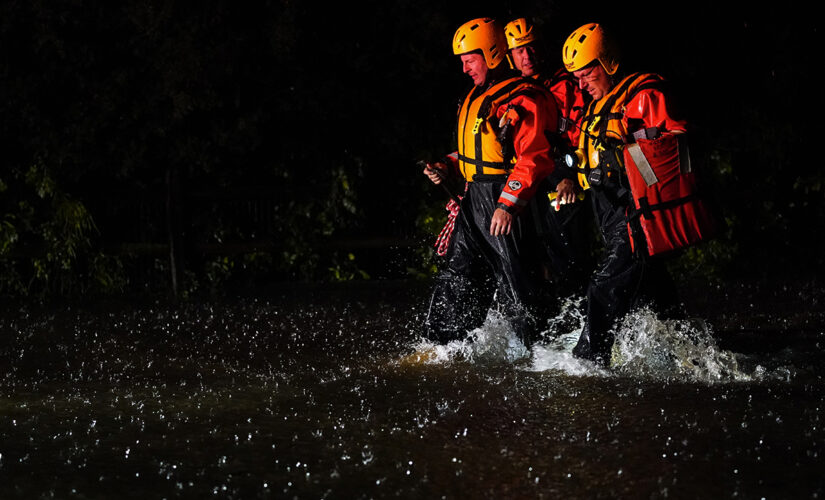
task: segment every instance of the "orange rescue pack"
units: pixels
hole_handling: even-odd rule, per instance
[[[634,204],[627,214],[632,247],[637,248],[632,228],[637,220],[646,241],[647,253],[652,256],[684,248],[712,237],[717,232],[717,225],[707,204],[698,196],[697,181],[689,159],[685,134],[664,134],[654,139],[643,138],[645,134],[637,134],[636,142],[627,145],[624,149],[624,159]],[[649,134],[649,129],[640,131]]]

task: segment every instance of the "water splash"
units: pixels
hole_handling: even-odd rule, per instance
[[[675,320],[661,320],[650,308],[630,312],[617,327],[609,369],[574,357],[571,352],[581,333],[585,320],[581,307],[583,297],[570,297],[564,301],[559,314],[548,322],[548,329],[544,334],[546,340],[534,346],[529,371],[557,371],[572,376],[606,376],[617,375],[670,381],[674,380],[708,383],[762,380],[771,375],[761,366],[757,365],[750,373],[741,367],[736,353],[720,349],[715,342],[712,330],[703,319]]]
[[[678,380],[709,383],[753,380],[753,375],[744,372],[740,367],[734,353],[720,349],[713,338],[711,328],[702,319],[678,320],[661,320],[651,309],[641,309],[627,315],[618,327],[611,355],[611,369],[619,374],[667,380]]]
[[[532,360],[528,370],[537,372],[552,371],[558,371],[571,376],[608,376],[609,372],[592,362],[574,357],[571,351],[578,339],[578,335],[566,334],[546,345],[536,345],[533,349]]]
[[[580,334],[585,321],[584,308],[585,297],[581,296],[571,296],[562,300],[559,312],[556,316],[548,320],[547,324],[547,328],[543,333],[544,337],[571,336],[575,334],[576,340]],[[575,344],[575,339],[570,347],[570,350]]]
[[[452,341],[446,344],[440,344],[424,339],[419,339],[412,347],[414,352],[403,357],[399,360],[399,364],[442,364],[454,361],[462,360],[470,362],[489,363],[503,362],[508,363],[515,363],[525,359],[529,356],[530,352],[517,336],[510,323],[498,311],[490,310],[483,325],[469,332],[465,338]]]
[[[412,345],[413,352],[397,360],[397,364],[444,364],[454,361],[489,364],[507,363],[525,371],[542,372],[559,372],[567,376],[584,377],[601,377],[624,376],[657,380],[709,383],[760,381],[767,378],[788,379],[788,370],[779,369],[775,375],[759,364],[747,369],[740,365],[743,355],[718,348],[711,327],[702,319],[672,320],[661,320],[653,310],[645,309],[631,312],[617,325],[609,368],[573,356],[572,351],[578,340],[585,322],[584,297],[572,296],[563,300],[557,315],[549,320],[538,341],[529,350],[521,342],[508,322],[495,311],[489,312],[484,324],[471,332],[463,339],[453,341],[445,345],[421,339]]]
[[[573,356],[572,351],[578,340],[585,322],[583,310],[584,296],[572,296],[564,299],[561,304],[559,313],[548,321],[547,328],[542,334],[544,340],[533,346],[532,358],[528,370],[537,372],[548,371],[558,371],[570,376],[605,376],[610,375],[608,371],[589,361],[580,359]]]
[[[470,332],[471,346],[471,359],[482,361],[502,361],[510,363],[516,362],[529,356],[529,351],[517,336],[509,322],[497,312],[490,311],[483,326]]]

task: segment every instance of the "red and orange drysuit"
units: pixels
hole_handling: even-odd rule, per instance
[[[555,99],[559,113],[559,133],[568,145],[574,148],[579,144],[580,131],[579,127],[588,99],[579,87],[575,77],[561,67],[555,74],[548,78],[541,74],[533,75],[536,79],[542,82],[545,87],[549,89]]]

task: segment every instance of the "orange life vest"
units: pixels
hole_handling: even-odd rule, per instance
[[[497,125],[500,119],[493,114],[497,108],[517,95],[521,95],[536,88],[538,84],[524,78],[510,78],[495,84],[482,93],[476,94],[475,90],[466,97],[459,110],[458,121],[458,164],[460,172],[468,182],[473,182],[476,175],[505,175],[509,173],[515,161],[509,158],[505,160],[499,136],[500,129]]]
[[[494,83],[485,90],[475,87],[459,107],[456,164],[463,177],[469,182],[500,182],[505,183],[498,201],[500,207],[515,212],[525,207],[538,188],[541,180],[552,172],[554,165],[550,155],[551,149],[550,138],[556,131],[557,113],[554,99],[546,89],[535,79],[516,77]]]

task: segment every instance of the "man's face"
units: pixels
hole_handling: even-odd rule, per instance
[[[470,76],[476,86],[480,86],[485,83],[488,70],[484,57],[480,54],[476,53],[469,53],[460,55],[464,72]]]
[[[579,84],[579,88],[588,92],[594,100],[598,100],[605,96],[612,88],[612,84],[611,79],[602,66],[598,63],[573,72],[573,74],[578,80]]]
[[[537,71],[538,60],[535,47],[529,43],[528,45],[517,47],[511,50],[511,54],[517,70],[521,71],[522,76],[527,77],[533,76]]]

